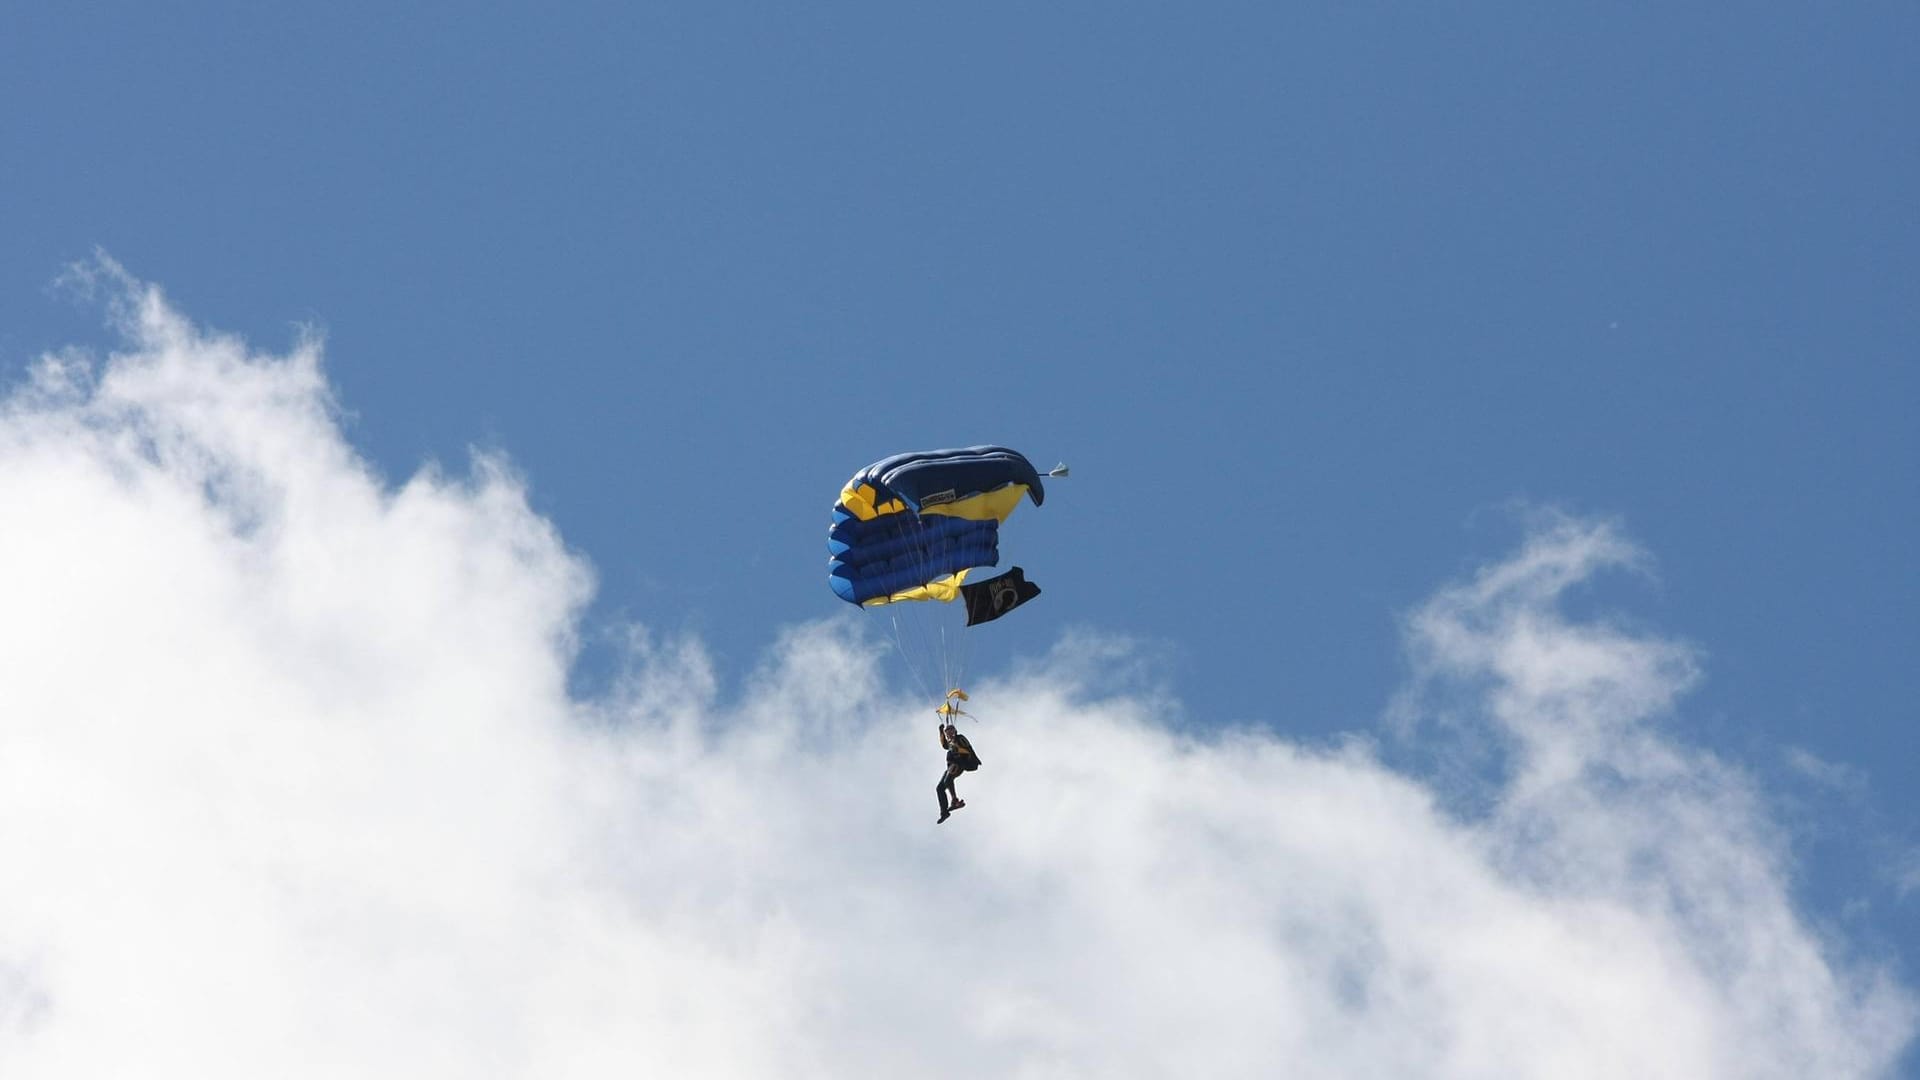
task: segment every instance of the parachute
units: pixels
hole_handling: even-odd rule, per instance
[[[829,584],[842,599],[885,616],[910,672],[930,697],[945,692],[940,712],[954,714],[967,697],[961,686],[970,641],[963,628],[999,617],[1040,593],[1019,568],[983,582],[968,583],[968,575],[978,568],[998,566],[1000,531],[1024,497],[1041,506],[1046,496],[1041,476],[1025,456],[1004,446],[982,446],[898,454],[866,466],[848,481],[834,506],[828,536]],[[1064,464],[1045,475],[1067,476]]]

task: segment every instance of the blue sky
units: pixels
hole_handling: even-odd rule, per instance
[[[510,458],[531,503],[598,578],[570,681],[585,699],[618,684],[627,624],[705,644],[723,701],[752,698],[749,676],[793,626],[840,614],[823,578],[827,506],[852,470],[894,451],[997,441],[1075,470],[1016,520],[1006,548],[1047,594],[976,647],[974,670],[1010,673],[1074,633],[1129,639],[1183,727],[1257,726],[1309,746],[1364,732],[1416,769],[1440,752],[1382,721],[1411,674],[1404,626],[1440,587],[1507,556],[1549,509],[1619,525],[1651,572],[1598,574],[1561,598],[1575,614],[1689,643],[1700,675],[1658,726],[1752,774],[1793,848],[1791,886],[1809,921],[1920,980],[1920,751],[1915,739],[1920,597],[1912,537],[1920,520],[1920,143],[1913,131],[1920,15],[1892,4],[1837,10],[1638,5],[1575,13],[1514,4],[1443,10],[1372,4],[1323,14],[1257,5],[913,6],[571,5],[560,11],[339,4],[306,10],[99,4],[8,13],[0,38],[0,368],[14,384],[48,351],[114,346],[100,307],[53,282],[101,250],[196,321],[280,354],[317,329],[346,442],[398,485],[428,460],[463,473],[474,445]]]

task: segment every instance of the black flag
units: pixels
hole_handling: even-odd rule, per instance
[[[1025,579],[1023,569],[1016,566],[1006,573],[987,580],[962,585],[960,590],[966,605],[968,626],[993,620],[1040,594],[1041,588]]]

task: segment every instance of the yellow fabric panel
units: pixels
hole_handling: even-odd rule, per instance
[[[839,505],[860,520],[871,520],[882,515],[901,512],[908,509],[903,501],[896,499],[876,505],[874,499],[878,493],[871,485],[863,484],[855,486],[850,484],[843,488]]]
[[[1028,491],[1028,485],[1014,484],[953,502],[923,507],[920,513],[956,516],[971,520],[991,519],[1004,523]],[[870,484],[850,485],[843,488],[839,505],[860,520],[866,521],[887,514],[907,511],[906,503],[898,498],[876,505],[874,500],[878,493]]]
[[[941,515],[956,516],[971,520],[994,520],[1003,524],[1029,490],[1025,484],[1012,484],[1001,488],[949,503],[922,507],[922,515]]]
[[[872,607],[896,602],[917,601],[930,601],[951,602],[959,596],[959,589],[970,570],[964,570],[929,583],[883,597],[874,597],[863,602],[862,607]]]

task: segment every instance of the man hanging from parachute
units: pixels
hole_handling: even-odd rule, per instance
[[[954,782],[962,772],[971,772],[979,767],[980,761],[969,740],[958,732],[952,718],[958,715],[965,715],[954,702],[954,697],[965,700],[965,692],[955,689],[939,711],[945,714],[939,728],[940,743],[946,754],[947,764],[941,780],[935,787],[941,813],[936,823],[943,823],[953,811],[964,807],[966,803],[959,798]]]
[[[941,822],[962,805],[952,784],[959,772],[976,770],[980,760],[953,722],[968,697],[961,685],[970,640],[963,629],[998,618],[1041,593],[1018,566],[1001,575],[973,583],[966,579],[974,569],[999,565],[999,532],[1024,496],[1041,506],[1045,493],[1039,474],[1024,455],[1002,446],[981,446],[893,455],[862,469],[848,481],[834,506],[828,539],[830,585],[843,600],[886,614],[910,672],[930,697],[940,691],[941,744],[948,752],[948,765],[936,790]],[[1069,471],[1062,464],[1045,475],[1063,478]]]

